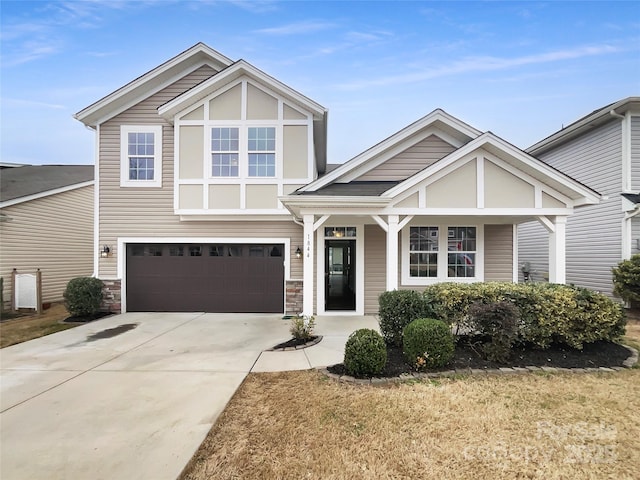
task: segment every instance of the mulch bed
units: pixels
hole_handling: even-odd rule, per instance
[[[305,346],[310,346],[316,344],[319,336],[311,336],[308,340],[304,340],[300,339],[292,338],[289,340],[274,346],[271,350],[281,350],[288,349],[297,348]]]
[[[84,323],[89,322],[103,318],[114,314],[110,312],[98,312],[97,314],[89,316],[82,316],[84,317],[76,316],[70,316],[63,320],[64,323]]]
[[[471,338],[461,337],[457,343],[453,360],[446,367],[431,371],[442,371],[456,369],[494,369],[502,367],[524,367],[528,366],[566,368],[588,368],[622,366],[624,361],[630,356],[629,350],[616,343],[605,341],[600,341],[585,345],[582,351],[563,345],[552,345],[549,349],[541,350],[524,346],[514,348],[510,361],[506,363],[491,362],[480,357],[480,346],[473,347]],[[387,363],[383,372],[379,377],[396,377],[403,373],[411,373],[415,371],[412,367],[405,362],[401,348],[387,347]],[[342,363],[327,368],[329,372],[340,375],[347,375]]]

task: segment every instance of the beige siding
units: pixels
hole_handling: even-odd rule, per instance
[[[378,225],[365,225],[365,232],[365,303],[364,301],[365,314],[376,314],[378,311],[378,296],[386,290],[386,234]]]
[[[247,88],[247,120],[274,120],[278,119],[278,100],[252,85],[248,83]]]
[[[622,181],[621,154],[621,121],[613,120],[576,139],[567,143],[539,157],[544,161],[608,197],[596,205],[578,208],[567,220],[567,282],[600,291],[607,294],[612,294],[611,268],[621,260],[621,228],[623,216],[620,193]],[[533,280],[540,280],[548,271],[548,236],[545,230],[536,222],[520,225],[518,231],[519,246],[518,250],[519,264],[529,261],[534,272]]]
[[[179,185],[180,198],[180,209],[201,209],[203,206],[203,185]]]
[[[418,208],[419,206],[419,195],[417,192],[400,201],[394,205],[394,207],[399,208]]]
[[[563,202],[559,200],[554,197],[547,194],[543,192],[542,195],[542,208],[567,208],[567,205]]]
[[[184,120],[204,120],[204,106],[201,105],[201,106],[182,116],[181,119]]]
[[[307,117],[302,113],[284,103],[283,108],[283,115],[285,120],[305,120]]]
[[[35,272],[39,267],[42,272],[43,302],[60,301],[68,280],[80,276],[91,276],[93,272],[94,255],[98,255],[93,246],[93,185],[15,205],[2,209],[2,213],[10,217],[12,221],[0,222],[0,274],[4,279],[4,290],[5,300],[10,301],[11,283],[11,273],[14,267],[23,273]]]
[[[246,185],[246,209],[272,209],[277,208],[277,185]]]
[[[241,194],[239,185],[209,185],[209,208],[214,209],[220,209],[224,208],[233,209],[240,208],[241,202]]]
[[[533,186],[489,161],[484,161],[485,179],[485,208],[533,208],[535,204],[535,195]]]
[[[209,114],[210,120],[241,120],[241,104],[242,88],[240,83],[238,85],[217,96],[210,101],[210,112]]]
[[[464,165],[442,178],[427,186],[426,193],[426,206],[429,208],[475,208],[477,204],[477,176],[476,161],[472,160]]]
[[[308,126],[283,126],[283,178],[289,179],[308,178]]]
[[[376,167],[357,179],[359,181],[378,181],[403,180],[439,160],[455,150],[454,147],[435,135],[431,135],[403,152],[390,159],[383,164]]]
[[[484,225],[484,257],[485,281],[513,281],[513,225]]]
[[[203,143],[204,127],[200,126],[180,126],[180,164],[179,179],[203,179],[203,169],[204,147]]]

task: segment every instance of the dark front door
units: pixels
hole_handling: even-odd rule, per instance
[[[237,313],[279,313],[284,311],[284,245],[276,244],[128,244],[127,249],[126,281],[127,311],[191,311]]]
[[[325,240],[325,310],[335,310],[344,311],[355,310],[356,304],[355,294],[356,288],[355,282],[356,278],[355,260],[356,258],[356,240]]]

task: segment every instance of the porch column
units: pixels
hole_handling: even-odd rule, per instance
[[[386,260],[386,290],[390,291],[398,289],[398,234],[400,229],[399,224],[399,215],[389,215],[388,218],[387,239]]]
[[[549,231],[549,283],[566,284],[566,226],[567,216],[557,216],[552,220],[553,229]]]
[[[314,260],[315,256],[314,241],[314,215],[304,215],[303,219],[304,227],[304,246],[303,269],[303,309],[302,314],[310,316],[313,315],[314,281]]]

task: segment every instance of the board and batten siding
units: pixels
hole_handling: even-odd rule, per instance
[[[202,67],[100,126],[99,178],[100,186],[99,245],[109,245],[113,253],[110,258],[99,258],[99,278],[117,278],[117,238],[122,237],[175,237],[202,238],[231,237],[262,238],[274,237],[291,239],[291,279],[302,279],[302,259],[295,258],[295,249],[302,244],[302,227],[288,220],[278,221],[231,221],[209,222],[203,221],[183,222],[174,212],[174,128],[157,114],[158,107],[211,76],[214,72],[210,67]],[[144,125],[159,124],[163,125],[162,150],[162,188],[150,188],[120,187],[120,125]]]
[[[10,221],[0,222],[0,274],[4,279],[4,300],[10,301],[12,288],[11,281],[13,267],[20,273],[34,273],[39,268],[42,273],[42,302],[61,301],[68,281],[76,277],[92,275],[94,258],[99,253],[94,251],[93,234],[93,217],[94,187],[90,185],[3,208],[2,213],[10,217]]]
[[[631,116],[630,134],[631,133],[630,139],[631,143],[630,149],[631,159],[631,186],[634,191],[640,191],[640,116]]]
[[[358,181],[397,181],[406,179],[421,170],[436,162],[455,150],[453,146],[446,142],[436,135],[430,135],[430,136],[405,150],[405,151],[395,156],[356,179]]]
[[[484,225],[484,273],[485,281],[504,281],[509,282],[513,281],[513,227],[510,223],[503,225]]]
[[[586,134],[540,156],[543,161],[592,188],[607,197],[599,204],[577,208],[567,221],[566,258],[566,282],[612,295],[611,268],[619,262],[621,257],[621,228],[623,215],[620,194],[622,182],[621,153],[621,121],[613,120]],[[548,273],[548,235],[545,230],[534,222],[518,226],[518,263],[530,262],[533,271]],[[541,280],[535,275],[532,280]]]
[[[366,225],[365,228],[365,288],[365,314],[377,314],[379,310],[378,296],[386,290],[386,233],[377,225]]]

